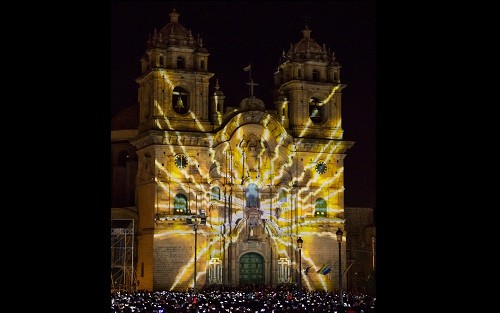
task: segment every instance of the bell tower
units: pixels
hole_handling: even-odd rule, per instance
[[[163,271],[164,267],[158,264],[159,260],[171,257],[155,237],[156,234],[170,228],[188,228],[183,218],[190,212],[190,207],[176,208],[174,204],[182,200],[186,203],[194,203],[201,191],[191,192],[191,180],[202,181],[195,161],[198,154],[208,155],[207,147],[201,139],[201,133],[212,129],[211,118],[209,111],[209,81],[213,74],[208,71],[208,52],[199,36],[195,38],[189,30],[179,23],[179,15],[174,8],[169,15],[170,20],[159,32],[155,29],[153,34],[147,41],[147,48],[141,60],[141,75],[135,80],[138,84],[139,119],[138,134],[130,143],[135,146],[138,159],[138,166],[136,178],[136,188],[137,206],[139,218],[137,226],[137,259],[136,270],[142,289],[151,290],[164,287],[170,277]],[[183,216],[175,219],[176,225],[159,224],[159,217],[167,214]],[[185,245],[177,244],[176,248],[184,249]],[[187,149],[185,143],[194,146]],[[165,253],[160,256],[154,257],[159,253]]]
[[[135,187],[137,219],[135,272],[140,290],[183,290],[205,284],[223,284],[230,285],[263,283],[273,285],[307,280],[312,288],[334,290],[336,280],[325,280],[324,274],[307,277],[296,265],[303,261],[318,268],[323,264],[334,267],[334,262],[322,247],[336,247],[335,230],[344,229],[344,156],[353,143],[342,139],[341,116],[341,90],[346,86],[340,83],[340,67],[333,53],[316,43],[310,36],[311,30],[306,26],[299,41],[283,54],[274,79],[277,95],[275,103],[277,110],[267,110],[265,102],[252,95],[255,84],[250,76],[250,96],[240,101],[239,106],[234,103],[225,103],[225,96],[216,80],[213,93],[209,95],[209,81],[215,74],[208,72],[208,52],[199,36],[193,37],[192,32],[179,23],[179,14],[173,8],[168,24],[150,36],[141,62],[141,75],[135,80],[138,84],[139,120],[138,130],[130,140],[137,156]],[[299,238],[308,244],[303,257]],[[192,223],[199,218],[205,222]]]
[[[149,36],[147,43],[147,49],[141,60],[141,76],[135,80],[139,84],[138,99],[140,106],[140,120],[139,133],[149,130],[175,130],[186,131],[208,129],[210,125],[209,108],[209,79],[214,75],[208,71],[208,50],[204,48],[202,38],[198,35],[196,39],[189,30],[179,23],[179,15],[174,8],[169,15],[171,21],[159,31],[155,30],[153,36]]]
[[[340,64],[336,61],[334,53],[326,49],[325,45],[321,46],[311,38],[311,31],[306,24],[301,40],[295,44],[291,45],[287,53],[283,52],[278,69],[274,74],[275,86],[281,96],[276,103],[280,111],[288,115],[282,119],[287,122],[290,133],[295,137],[308,138],[342,139],[343,131],[341,125],[341,91],[346,86],[340,83]]]

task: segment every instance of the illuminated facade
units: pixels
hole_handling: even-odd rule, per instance
[[[146,51],[141,60],[142,74],[137,78],[139,107],[127,111],[136,113],[137,128],[112,130],[113,197],[134,198],[134,203],[113,202],[112,218],[134,218],[136,235],[135,280],[140,290],[185,290],[194,286],[194,273],[196,267],[196,286],[215,284],[239,285],[249,283],[276,284],[300,282],[305,290],[338,290],[338,246],[335,233],[340,227],[346,235],[344,212],[344,156],[354,142],[344,141],[341,123],[341,91],[346,86],[340,83],[340,66],[335,59],[334,53],[314,41],[307,26],[302,32],[302,37],[283,54],[274,78],[278,98],[273,104],[266,104],[251,94],[238,104],[227,105],[218,82],[209,82],[214,74],[208,71],[209,54],[200,37],[196,38],[179,22],[179,14],[173,9],[169,23],[150,37]],[[207,220],[199,225],[196,233],[188,221],[194,214]],[[345,237],[342,246],[342,268],[346,268]],[[300,236],[303,240],[300,263],[297,240]],[[303,270],[299,274],[299,262]]]

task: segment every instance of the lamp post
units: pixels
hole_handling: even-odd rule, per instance
[[[341,263],[342,265],[341,258],[341,245],[343,234],[342,230],[339,227],[336,233],[338,243],[339,267],[339,273],[338,271],[339,279],[339,293],[340,303],[343,308],[343,303],[342,284],[342,274]]]
[[[199,225],[203,225],[206,224],[206,215],[204,214],[197,214],[199,215],[194,215],[188,218],[187,219],[187,224],[193,227],[195,235],[194,238],[194,275],[193,286],[193,290],[196,294],[196,287],[197,265],[197,232]]]
[[[300,236],[297,240],[297,245],[299,249],[299,284],[299,292],[303,291],[302,290],[301,281],[302,280],[301,276],[302,272],[301,259],[301,252],[303,241],[301,237]]]

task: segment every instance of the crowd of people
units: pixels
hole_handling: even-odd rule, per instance
[[[341,303],[338,293],[319,291],[299,291],[294,285],[281,285],[275,288],[262,285],[249,285],[234,287],[222,285],[214,285],[201,288],[195,292],[191,290],[185,292],[171,291],[156,291],[152,292],[140,291],[131,292],[119,291],[111,294],[111,313],[129,313],[133,312],[144,313],[196,312],[203,313],[241,312],[252,313],[268,312],[272,313],[285,312],[313,312],[350,313],[376,313],[376,298],[362,293],[347,292],[343,294],[343,303]]]

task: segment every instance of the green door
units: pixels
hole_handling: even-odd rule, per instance
[[[251,252],[245,254],[241,256],[240,261],[239,274],[240,272],[239,280],[240,284],[264,284],[264,261],[262,256],[257,253]]]

